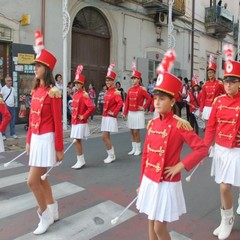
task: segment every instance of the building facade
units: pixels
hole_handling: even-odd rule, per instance
[[[104,81],[108,66],[111,62],[115,62],[115,70],[117,74],[117,79],[126,91],[131,85],[130,79],[132,62],[136,61],[137,69],[143,73],[143,85],[147,85],[149,79],[156,77],[155,69],[162,58],[168,47],[168,0],[103,0],[68,0],[67,7],[70,18],[70,29],[67,36],[67,67],[67,80],[72,81],[77,64],[81,63],[85,66],[83,73],[87,78],[86,89],[89,83],[93,83],[98,93]],[[227,9],[217,5],[216,1],[204,0],[195,1],[194,22],[194,32],[192,26],[193,0],[175,0],[173,8],[173,29],[172,34],[177,57],[173,73],[184,77],[191,78],[191,71],[199,75],[199,80],[206,81],[206,68],[209,55],[214,53],[217,64],[217,77],[223,78],[223,63],[222,48],[225,43],[233,43],[237,48],[237,39],[233,30],[234,23],[237,23],[239,11],[238,0],[228,1]],[[31,66],[25,68],[29,71],[24,72],[25,67],[21,67],[24,63],[19,63],[18,55],[11,56],[11,47],[13,43],[18,50],[18,45],[34,45],[34,34],[36,29],[41,29],[44,35],[44,46],[56,55],[58,60],[54,74],[63,73],[63,39],[62,35],[63,23],[62,11],[64,0],[39,1],[25,0],[18,1],[0,0],[1,7],[0,14],[0,81],[7,74],[13,75],[15,87],[20,89],[20,82],[23,76],[30,82],[33,73]],[[24,54],[24,48],[20,48],[20,53]],[[29,65],[31,57],[27,55]],[[19,76],[17,71],[25,73]],[[26,84],[27,88],[31,85]]]

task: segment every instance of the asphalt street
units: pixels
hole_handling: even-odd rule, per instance
[[[38,221],[36,211],[36,201],[26,185],[26,181],[28,169],[28,160],[26,155],[19,158],[16,163],[4,168],[3,163],[7,162],[23,151],[24,141],[19,139],[15,148],[19,147],[19,151],[9,151],[0,154],[0,236],[0,240],[25,239],[42,239],[61,240],[65,239],[96,240],[147,240],[147,220],[145,214],[139,214],[134,203],[123,215],[115,226],[111,224],[111,220],[117,217],[136,196],[136,189],[139,185],[139,179],[141,156],[128,156],[127,153],[131,148],[130,134],[124,126],[124,122],[120,121],[120,133],[111,135],[115,149],[117,160],[110,164],[104,164],[103,159],[107,156],[101,137],[96,118],[94,123],[90,121],[92,135],[84,143],[84,153],[87,164],[83,169],[79,170],[70,169],[76,160],[76,154],[73,146],[67,152],[61,165],[53,169],[48,177],[53,187],[53,191],[59,204],[60,220],[51,226],[46,234],[39,236],[33,236],[32,231],[36,228]],[[190,182],[186,182],[185,178],[191,174],[184,171],[182,175],[182,179],[187,209],[187,214],[183,215],[179,221],[169,224],[169,230],[172,236],[172,240],[201,240],[205,239],[212,240],[217,239],[211,233],[220,222],[220,203],[218,186],[210,176],[211,158],[206,158],[203,163],[193,175]],[[233,231],[229,240],[240,240],[240,216],[236,215]],[[65,149],[70,145],[71,141],[66,135],[65,142]],[[237,205],[237,187],[234,190],[235,210]],[[191,150],[184,145],[182,157]],[[142,143],[146,132],[141,131]],[[24,128],[21,135],[24,139]]]

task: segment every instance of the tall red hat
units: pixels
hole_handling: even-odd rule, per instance
[[[79,64],[75,73],[74,83],[78,82],[84,85],[85,81],[85,76],[81,74],[83,69],[83,65],[80,64],[80,66]]]
[[[132,64],[132,72],[133,70],[131,78],[136,78],[141,79],[142,74],[140,74],[142,73],[136,70],[136,65],[134,61]]]
[[[36,54],[37,54],[35,59],[34,62],[38,62],[43,64],[50,68],[52,72],[54,68],[57,60],[53,54],[45,49],[44,50],[43,40],[43,36],[40,31],[41,30],[36,30],[35,37],[35,44],[34,49]]]
[[[109,67],[108,66],[108,71],[106,77],[107,78],[111,78],[109,79],[115,80],[116,76],[116,74],[117,73],[113,72],[113,69],[115,65],[114,63],[111,63]]]
[[[210,55],[208,65],[207,70],[212,70],[216,72],[217,66],[215,62],[215,56],[211,54]]]
[[[170,70],[170,66],[174,63],[175,59],[175,51],[173,50],[168,50],[165,55],[162,61],[159,65],[157,69],[158,76],[155,88],[153,89],[156,91],[160,91],[165,92],[171,95],[175,98],[177,98],[182,88],[182,84],[181,80],[169,72]]]
[[[194,73],[192,80],[192,87],[196,86],[197,84],[199,86],[198,80],[198,76]]]
[[[224,46],[225,59],[224,72],[224,80],[232,80],[234,78],[240,78],[240,62],[237,62],[231,59],[233,59],[233,46],[230,44],[228,44]]]

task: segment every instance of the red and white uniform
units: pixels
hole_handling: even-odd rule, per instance
[[[114,87],[107,90],[104,96],[104,101],[102,117],[101,130],[101,131],[114,132],[118,132],[117,117],[117,116],[123,105],[123,101],[122,100],[120,91],[119,91]]]
[[[169,166],[173,166],[182,161],[187,171],[191,170],[199,162],[208,155],[208,150],[201,139],[195,133],[188,122],[178,117],[171,112],[166,114],[164,119],[157,118],[150,121],[148,125],[142,158],[141,173],[140,177],[141,183],[137,204],[137,208],[148,215],[148,219],[169,222],[178,220],[179,216],[186,212],[184,196],[182,191],[181,178],[180,173],[175,175],[172,180],[171,180],[164,175],[164,169]],[[180,157],[184,142],[187,143],[193,151],[181,160]],[[150,193],[149,189],[154,192]],[[170,192],[169,189],[173,189]]]
[[[11,119],[11,115],[5,103],[1,97],[0,100],[0,113],[1,117],[0,124],[0,152],[4,152],[4,145],[3,141],[2,134],[6,130],[7,126]]]
[[[222,84],[216,79],[213,81],[208,81],[203,85],[202,90],[202,94],[201,96],[202,100],[200,106],[200,112],[204,113],[203,114],[203,118],[207,120],[208,120],[211,110],[212,105],[215,98],[223,94],[224,94],[224,89],[223,84]]]
[[[71,131],[71,138],[83,139],[83,137],[85,137],[89,136],[90,132],[89,133],[88,119],[94,111],[95,107],[87,92],[86,92],[81,89],[76,92],[73,96],[72,107],[72,115],[71,122],[72,126]],[[80,118],[82,115],[83,119]]]
[[[209,148],[215,139],[215,144],[213,154],[213,159],[211,175],[215,176],[215,180],[218,184],[222,182],[231,184],[236,186],[240,186],[240,163],[239,159],[240,153],[240,143],[237,143],[237,134],[240,130],[240,93],[239,93],[232,97],[225,95],[220,96],[215,100],[210,116],[207,126],[204,139],[205,143]]]
[[[104,100],[103,111],[102,116],[108,116],[116,118],[118,114],[122,107],[123,103],[121,96],[121,94],[115,87],[108,90],[107,91],[104,96]],[[108,113],[110,112],[108,111],[113,112],[113,115]]]
[[[129,129],[144,129],[145,127],[145,120],[144,111],[139,109],[139,107],[143,107],[145,111],[146,110],[151,102],[152,99],[150,95],[145,88],[139,85],[135,86],[134,86],[129,89],[127,95],[124,108],[124,116],[128,115],[128,118],[127,125]]]
[[[136,86],[134,86],[129,89],[127,94],[124,111],[124,115],[127,115],[129,111],[139,111],[139,107],[143,107],[145,111],[151,102],[151,97],[145,88],[139,85]],[[145,100],[145,104],[144,102]]]
[[[190,113],[194,113],[193,112],[200,107],[200,103],[201,99],[200,97],[201,95],[200,93],[196,91],[194,92],[191,91],[188,93],[189,99],[188,103],[189,107]]]
[[[91,115],[95,108],[94,105],[89,97],[88,93],[82,90],[78,90],[73,96],[72,107],[72,117],[71,124],[74,124],[87,123],[88,121],[89,116]],[[80,119],[80,116],[83,116],[83,119]]]
[[[56,151],[63,151],[63,140],[62,117],[62,101],[61,94],[56,87],[50,88],[51,87],[45,88],[44,86],[40,85],[37,89],[33,90],[32,95],[31,106],[29,118],[29,125],[26,142],[30,145],[30,154],[29,165],[32,166],[44,167],[53,166],[56,161]]]

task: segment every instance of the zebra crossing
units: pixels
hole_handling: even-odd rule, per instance
[[[16,214],[19,219],[24,219],[28,211],[31,217],[27,217],[37,222],[37,216],[30,214],[37,208],[37,204],[32,192],[28,191],[6,199],[0,198],[0,231],[1,239],[6,240],[14,239],[19,240],[30,240],[34,239],[55,240],[65,240],[69,239],[74,240],[89,240],[105,232],[114,228],[123,223],[132,219],[138,213],[128,209],[119,220],[116,225],[111,225],[111,220],[118,216],[124,210],[125,206],[122,206],[115,202],[106,199],[106,200],[91,206],[85,209],[82,209],[67,216],[62,218],[51,226],[45,234],[36,237],[29,229],[22,229],[21,234],[12,238],[10,234],[4,237],[4,227],[8,218],[12,218],[8,222],[14,221]],[[22,186],[26,184],[27,176],[26,168],[25,168],[22,160],[14,163],[5,168],[0,164],[0,194],[3,188],[6,193],[8,188],[18,185]],[[88,190],[85,188],[67,181],[58,182],[52,186],[53,194],[56,200],[59,202],[64,199],[71,199],[76,194],[82,194]],[[191,240],[175,232],[171,232],[172,240]],[[0,163],[3,163],[8,161],[6,157],[0,156]],[[8,171],[8,176],[1,177],[4,171]],[[14,170],[18,170],[16,174],[14,174]],[[3,227],[1,227],[1,221],[3,221]],[[61,203],[60,206],[60,215],[61,213]],[[22,172],[19,173],[20,168]]]

